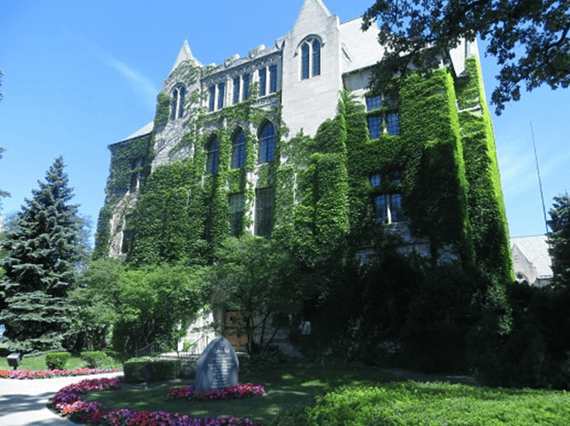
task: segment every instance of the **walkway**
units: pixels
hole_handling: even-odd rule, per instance
[[[49,399],[62,388],[85,379],[108,377],[115,377],[123,373],[114,373],[46,379],[30,380],[0,379],[0,426],[43,426],[69,426],[75,424],[55,414],[46,407]]]

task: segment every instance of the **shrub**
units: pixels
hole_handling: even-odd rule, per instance
[[[96,351],[87,351],[81,353],[81,357],[87,364],[88,368],[95,368],[99,367],[104,364],[107,358],[106,352]]]
[[[65,369],[65,365],[70,357],[70,353],[66,352],[52,352],[45,355],[45,361],[47,368],[51,370],[56,369],[61,370]]]
[[[132,359],[125,362],[123,366],[125,381],[129,383],[149,382],[156,381],[168,380],[180,377],[181,373],[181,363],[177,360],[159,360],[146,357],[144,358]]]

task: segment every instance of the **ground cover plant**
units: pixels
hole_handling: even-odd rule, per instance
[[[98,374],[111,373],[118,371],[115,369],[101,369],[81,368],[77,368],[72,370],[61,370],[57,369],[49,370],[0,370],[0,378],[13,379],[41,379],[70,376],[78,376]]]
[[[247,418],[264,425],[294,426],[311,425],[426,425],[459,424],[481,425],[570,424],[570,398],[566,392],[542,390],[490,388],[430,381],[438,377],[419,375],[414,377],[431,382],[407,381],[408,377],[377,369],[338,367],[320,367],[301,365],[283,365],[275,368],[243,372],[240,376],[240,381],[265,384],[266,392],[263,396],[238,400],[204,401],[177,399],[167,400],[168,390],[191,382],[178,380],[148,385],[128,385],[117,391],[109,392],[94,391],[83,398],[86,403],[98,403],[108,408],[137,410],[144,412],[169,412],[196,418],[216,418],[227,414],[240,418]]]

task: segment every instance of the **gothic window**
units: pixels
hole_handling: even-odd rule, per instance
[[[209,111],[211,112],[215,110],[215,100],[216,88],[214,85],[209,87]]]
[[[268,236],[271,234],[273,209],[273,192],[272,188],[256,189],[255,210],[255,224],[254,228],[255,235],[262,236]]]
[[[249,96],[250,75],[251,74],[244,74],[243,77],[243,89],[242,100],[247,100]]]
[[[312,44],[313,52],[313,76],[316,76],[320,75],[321,71],[321,59],[320,48],[321,46],[318,40],[314,40]]]
[[[143,177],[143,172],[146,165],[146,158],[139,158],[131,161],[131,175],[129,192],[134,193],[141,185]]]
[[[244,212],[244,194],[242,193],[229,194],[230,214],[230,226],[232,235],[237,236],[241,233],[242,225],[242,219]]]
[[[397,184],[401,183],[401,178],[399,173],[395,171],[385,185],[382,185],[382,176],[378,174],[370,177],[370,183],[376,189],[374,190],[383,193],[376,193],[373,197],[373,202],[374,218],[377,223],[386,223],[388,224],[398,222],[405,220],[402,204],[402,195]]]
[[[302,42],[300,50],[301,56],[301,79],[306,79],[321,75],[321,51],[322,45],[318,38],[311,36]]]
[[[238,76],[233,79],[233,91],[234,89],[233,96],[233,104],[235,104],[239,103],[240,97],[240,77]]]
[[[259,91],[259,96],[265,96],[266,92],[266,88],[267,72],[266,68],[261,68],[263,69],[259,69],[259,80],[260,84]]]
[[[246,139],[243,131],[239,130],[235,135],[232,141],[232,149],[231,168],[240,168],[245,166],[246,144]]]
[[[207,146],[207,163],[206,168],[208,173],[212,174],[216,174],[218,170],[219,154],[219,144],[218,140],[216,136],[213,136],[210,140]]]
[[[270,82],[269,93],[275,93],[277,90],[277,65],[273,65],[269,67],[270,78]]]
[[[178,86],[173,89],[172,93],[171,116],[171,120],[174,120],[178,118],[183,118],[184,110],[185,86]]]
[[[258,163],[261,164],[273,161],[275,140],[275,130],[273,124],[268,121],[261,129],[260,133],[259,150]]]
[[[222,109],[224,105],[225,87],[225,83],[220,83],[218,86],[218,109]]]
[[[302,47],[302,79],[308,79],[310,76],[310,48],[308,43],[304,43]]]

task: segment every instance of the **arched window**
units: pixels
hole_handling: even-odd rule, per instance
[[[184,113],[184,109],[185,87],[183,86],[178,86],[173,89],[172,93],[171,116],[171,120],[174,120],[178,118],[182,118]]]
[[[268,121],[261,129],[260,133],[259,150],[259,156],[258,163],[261,164],[273,161],[275,140],[275,130],[273,124]]]
[[[234,136],[232,140],[232,149],[231,168],[240,168],[245,166],[246,143],[246,139],[244,133],[239,129]]]
[[[207,167],[207,172],[212,174],[216,174],[218,170],[219,154],[219,144],[218,140],[216,136],[213,136],[210,140],[207,146],[207,162],[206,169]]]
[[[321,71],[321,57],[320,50],[321,46],[319,41],[315,39],[312,44],[313,52],[313,65],[312,63],[313,76],[317,76],[320,75]]]
[[[308,43],[304,43],[302,47],[302,79],[308,79],[310,76],[310,48]]]
[[[303,40],[300,46],[301,60],[301,78],[302,80],[321,75],[321,50],[323,45],[322,42],[318,36],[310,36]]]

